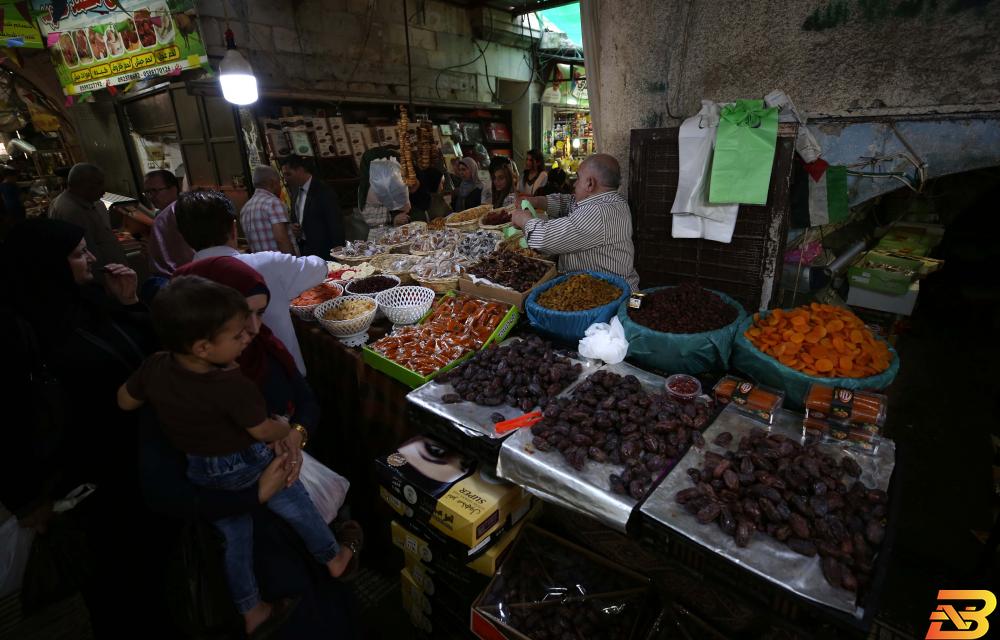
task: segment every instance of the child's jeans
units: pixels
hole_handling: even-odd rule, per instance
[[[201,456],[188,454],[188,478],[195,484],[206,488],[237,491],[253,486],[274,457],[273,451],[264,443],[256,443],[249,448],[236,453],[219,456]],[[214,524],[225,538],[224,564],[233,599],[240,614],[245,613],[261,602],[253,568],[253,524],[251,515],[245,514],[216,520]],[[267,503],[268,508],[289,523],[304,541],[309,552],[320,562],[325,564],[339,553],[338,543],[311,500],[300,480],[275,495]]]

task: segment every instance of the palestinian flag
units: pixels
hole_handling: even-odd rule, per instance
[[[808,181],[808,198],[810,226],[821,226],[838,222],[847,218],[849,213],[847,183],[847,168],[843,166],[832,166],[820,158],[814,162],[806,165],[806,170],[809,176]]]

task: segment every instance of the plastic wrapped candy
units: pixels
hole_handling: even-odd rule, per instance
[[[475,262],[492,253],[496,248],[502,237],[499,233],[488,231],[480,230],[472,233],[465,234],[458,246],[458,251],[472,262]]]

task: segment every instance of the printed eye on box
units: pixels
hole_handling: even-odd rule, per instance
[[[492,541],[492,537],[521,519],[530,510],[531,496],[519,487],[487,476],[478,468],[464,460],[461,455],[419,435],[406,443],[396,451],[375,461],[382,498],[420,534],[429,535],[431,542],[459,542],[466,556],[477,555]]]

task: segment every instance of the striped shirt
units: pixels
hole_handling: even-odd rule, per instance
[[[579,202],[570,194],[551,194],[547,196],[547,209],[549,220],[528,220],[523,227],[529,248],[548,254],[558,254],[558,267],[560,271],[594,270],[617,275],[625,279],[633,290],[638,288],[639,277],[634,267],[635,252],[632,237],[632,220],[628,203],[618,191],[610,191],[591,196]]]
[[[273,251],[280,251],[272,228],[272,224],[289,223],[288,216],[283,203],[276,195],[262,188],[257,188],[254,193],[241,210],[240,220],[250,248],[250,252]]]

